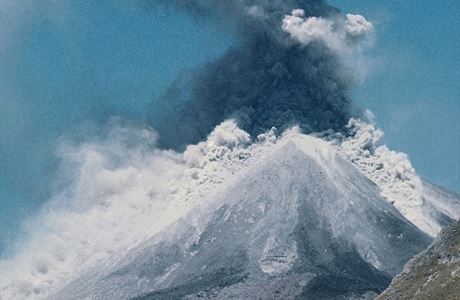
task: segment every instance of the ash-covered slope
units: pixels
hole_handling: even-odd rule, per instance
[[[283,298],[336,298],[362,295],[371,297],[384,289],[411,256],[425,248],[440,228],[456,219],[460,212],[458,196],[422,181],[415,173],[406,156],[377,145],[378,130],[369,124],[353,121],[355,128],[345,137],[335,134],[321,138],[303,134],[294,128],[278,136],[272,130],[253,139],[230,119],[217,126],[204,142],[190,146],[182,153],[133,147],[132,143],[113,133],[113,139],[97,144],[85,144],[71,152],[73,159],[83,164],[76,165],[74,182],[62,194],[70,206],[43,212],[29,232],[30,238],[23,243],[14,257],[2,261],[1,296],[7,299],[126,299],[140,297],[167,299],[204,296],[221,298],[259,296],[264,299]],[[113,161],[119,163],[121,157],[123,164],[114,168]],[[147,132],[141,131],[137,136],[145,138]]]
[[[339,155],[334,147],[320,140],[302,134],[281,140],[263,160],[259,159],[250,170],[239,172],[239,179],[232,183],[205,208],[199,207],[176,224],[155,237],[133,249],[112,265],[89,272],[67,285],[50,299],[129,299],[192,299],[202,297],[225,299],[229,298],[246,299],[258,298],[267,299],[341,299],[345,297],[373,297],[386,288],[392,277],[401,271],[404,264],[410,257],[424,249],[431,241],[430,237],[405,219],[388,201],[384,200],[378,186],[367,178],[354,166]]]
[[[457,194],[435,185],[426,181],[423,181],[423,188],[422,197],[424,204],[426,215],[433,219],[437,221],[439,225],[443,227],[453,223],[456,221],[460,220],[460,196]]]
[[[460,224],[458,222],[442,230],[431,246],[426,250],[409,261],[405,267],[403,272],[396,277],[388,289],[376,299],[378,300],[389,300],[418,299],[422,300],[437,299],[454,300],[460,298]]]

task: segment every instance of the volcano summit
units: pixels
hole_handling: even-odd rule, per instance
[[[57,151],[60,159],[55,193],[30,222],[25,235],[18,242],[11,257],[2,259],[1,297],[5,299],[340,299],[372,299],[384,291],[412,257],[427,248],[442,228],[460,219],[460,197],[419,178],[406,154],[393,151],[382,143],[383,134],[350,99],[349,91],[365,72],[367,48],[372,45],[374,25],[361,15],[345,14],[319,0],[230,0],[226,1],[188,0],[160,1],[144,1],[149,8],[175,9],[216,25],[235,39],[235,43],[218,59],[178,79],[153,103],[146,123],[140,126],[114,118],[95,138],[62,143]],[[443,231],[448,238],[439,239],[421,259],[431,258],[439,248],[448,259],[451,252],[444,249],[455,242],[457,230]],[[389,297],[399,293],[409,273],[386,292]],[[424,269],[425,265],[416,260],[411,266]]]

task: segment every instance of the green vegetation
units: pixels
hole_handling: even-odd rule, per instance
[[[437,299],[444,300],[460,300],[460,223],[456,223],[444,229],[429,248],[409,261],[402,273],[395,278],[389,288],[382,294],[375,299],[377,300],[397,299],[400,300],[408,299],[427,300]]]

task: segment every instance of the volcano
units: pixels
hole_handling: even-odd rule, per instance
[[[240,166],[232,171],[234,179],[220,184],[218,191],[207,201],[197,205],[186,214],[160,232],[110,262],[93,268],[70,281],[49,298],[56,299],[371,299],[384,290],[412,256],[426,248],[432,241],[430,234],[408,220],[382,192],[382,188],[355,164],[346,159],[338,146],[317,137],[291,132],[278,139],[264,136],[257,146],[237,146],[229,150],[212,151],[214,163],[221,167],[229,163]],[[420,211],[428,212],[440,226],[451,223],[459,212],[460,200],[458,196],[423,182]],[[207,146],[217,144],[208,140]]]

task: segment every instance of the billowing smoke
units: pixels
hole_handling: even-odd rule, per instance
[[[359,41],[366,38],[373,30],[373,25],[360,15],[347,14],[345,20],[335,20],[313,17],[305,18],[305,12],[301,9],[295,9],[288,15],[284,17],[282,27],[283,31],[289,33],[291,37],[303,45],[307,45],[315,41],[322,41],[329,48],[335,51],[339,54],[343,54],[353,50],[355,47],[360,45]]]
[[[1,293],[12,299],[41,299],[60,289],[71,280],[100,265],[109,265],[131,247],[153,236],[167,226],[188,213],[196,206],[209,200],[219,184],[228,183],[243,164],[247,167],[250,156],[258,157],[276,138],[273,127],[277,127],[279,133],[295,124],[305,133],[332,129],[336,131],[347,130],[346,125],[351,116],[356,115],[347,93],[354,80],[345,69],[347,58],[342,50],[347,47],[355,48],[372,27],[359,16],[343,16],[335,9],[320,1],[292,0],[244,0],[206,1],[176,0],[172,5],[220,26],[236,37],[236,44],[217,60],[205,66],[188,78],[179,78],[152,108],[152,125],[160,135],[148,128],[140,128],[117,124],[109,124],[111,129],[107,135],[86,143],[66,144],[60,148],[59,155],[62,160],[59,177],[67,179],[37,217],[29,222],[28,234],[14,248],[14,256],[0,262],[7,273],[6,280],[0,285]],[[316,33],[305,40],[305,28],[313,20],[327,26],[320,36]],[[185,149],[185,152],[157,149],[157,143],[166,148]],[[307,28],[307,37],[311,29],[317,32],[319,28]],[[233,118],[238,124],[224,119]]]
[[[124,255],[127,250],[151,238],[199,206],[203,209],[220,189],[234,178],[233,173],[252,162],[247,160],[252,148],[257,146],[257,154],[272,146],[271,134],[260,136],[258,145],[252,146],[250,135],[238,128],[235,122],[230,120],[223,122],[211,132],[206,140],[194,145],[189,145],[183,153],[167,150],[160,150],[155,147],[157,135],[151,128],[138,128],[114,119],[108,131],[95,139],[84,143],[63,142],[58,152],[61,159],[59,189],[37,216],[26,223],[27,234],[13,246],[14,256],[0,261],[3,277],[0,283],[0,294],[6,299],[44,299],[84,273],[108,266]]]
[[[276,1],[256,0],[200,1],[177,0],[168,3],[198,17],[207,19],[236,35],[236,45],[230,49],[220,58],[192,74],[189,79],[178,80],[157,102],[152,113],[153,126],[159,131],[161,146],[177,148],[202,139],[218,124],[228,117],[235,118],[243,129],[254,135],[264,132],[274,126],[281,130],[296,124],[306,133],[330,129],[340,131],[351,117],[360,113],[353,108],[347,93],[354,79],[346,69],[349,49],[356,49],[372,30],[372,25],[359,15],[341,15],[338,10],[319,0],[300,0]]]

